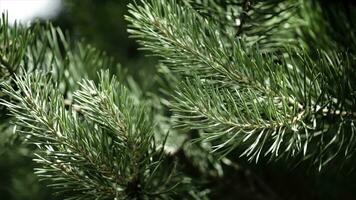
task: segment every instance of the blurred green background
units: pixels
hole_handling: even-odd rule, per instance
[[[88,43],[92,44],[97,48],[104,51],[110,56],[114,57],[116,61],[120,63],[135,79],[140,86],[144,89],[151,86],[152,77],[155,73],[155,66],[157,62],[153,57],[145,56],[145,52],[139,51],[137,43],[129,37],[127,30],[127,23],[124,16],[128,14],[127,5],[133,0],[82,0],[78,1],[72,0],[64,0],[62,11],[56,18],[51,20],[53,24],[59,26],[64,30],[66,30],[74,41],[83,39]]]

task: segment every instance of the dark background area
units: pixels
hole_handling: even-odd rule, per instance
[[[155,66],[158,62],[154,57],[146,56],[147,52],[138,51],[139,46],[133,39],[129,38],[129,35],[127,31],[127,23],[124,16],[129,14],[127,6],[133,0],[82,0],[78,1],[72,0],[64,0],[64,7],[58,17],[51,22],[64,30],[68,31],[73,40],[79,40],[83,39],[97,48],[104,51],[110,56],[114,57],[116,61],[120,63],[122,67],[128,70],[129,74],[133,76],[138,84],[144,89],[145,89],[151,85],[152,77],[155,73]]]
[[[152,86],[152,81],[156,71],[155,66],[158,62],[156,58],[145,56],[147,52],[138,51],[138,45],[134,40],[129,38],[127,31],[127,24],[124,18],[127,14],[127,4],[133,0],[66,0],[61,13],[53,20],[54,24],[67,31],[73,41],[83,39],[87,42],[104,51],[122,65],[132,75],[143,90],[148,89]],[[348,173],[326,172],[320,174],[305,168],[293,169],[287,168],[282,164],[271,164],[266,161],[256,166],[252,165],[249,170],[236,171],[227,169],[227,178],[216,183],[216,190],[215,199],[224,195],[224,199],[288,199],[292,200],[311,199],[338,199],[349,200],[356,199],[356,185],[355,172]],[[62,199],[51,195],[50,189],[46,188],[44,183],[38,184],[38,178],[32,174],[35,165],[31,160],[31,154],[28,149],[19,145],[19,140],[12,146],[8,146],[5,152],[0,152],[0,200],[55,199]],[[345,0],[337,8],[348,12],[350,5],[356,5],[355,1]],[[332,11],[335,7],[325,0],[323,4],[327,11]],[[341,23],[327,13],[324,15],[337,23]]]

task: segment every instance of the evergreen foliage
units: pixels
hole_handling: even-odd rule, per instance
[[[113,58],[85,43],[72,40],[58,28],[51,25],[36,23],[27,27],[17,24],[10,26],[4,13],[0,22],[0,147],[0,154],[10,146],[19,143],[28,150],[28,154],[36,163],[35,174],[55,191],[60,199],[209,199],[224,198],[222,182],[229,177],[225,175],[232,171],[250,173],[249,166],[260,166],[266,159],[272,163],[282,163],[284,167],[306,165],[315,171],[352,168],[355,163],[356,127],[356,43],[354,23],[356,8],[350,9],[348,14],[338,10],[327,16],[323,3],[298,0],[273,0],[269,1],[247,0],[139,0],[128,5],[129,34],[141,45],[142,49],[160,58],[159,72],[161,77],[155,80],[159,88],[152,93],[140,90],[137,83],[127,76]],[[269,195],[271,200],[279,198],[254,175],[250,175]],[[345,19],[345,23],[332,24],[335,18]],[[335,30],[343,30],[347,36],[342,37]]]
[[[164,196],[183,182],[175,176],[174,165],[170,167],[170,163],[163,165],[166,157],[163,153],[162,147],[158,147],[153,137],[152,124],[149,120],[148,110],[136,102],[128,93],[127,89],[119,84],[113,77],[110,81],[108,73],[101,72],[98,87],[91,81],[82,81],[80,90],[74,93],[75,104],[66,109],[65,102],[56,85],[51,83],[51,79],[40,73],[35,72],[22,77],[15,77],[14,81],[18,90],[14,90],[9,84],[3,85],[5,94],[10,96],[14,103],[3,103],[17,120],[16,125],[24,129],[17,132],[27,135],[29,142],[37,145],[36,157],[35,161],[41,164],[41,168],[36,168],[34,172],[43,179],[49,179],[53,181],[52,186],[62,192],[71,191],[71,196],[67,199],[109,199],[118,198],[122,199]]]
[[[185,77],[176,92],[173,109],[179,125],[192,129],[204,130],[202,140],[213,143],[215,151],[220,152],[223,156],[237,148],[242,149],[241,155],[257,162],[260,156],[270,156],[272,160],[283,156],[298,157],[304,160],[310,159],[319,169],[339,155],[346,160],[353,154],[355,139],[355,91],[356,83],[354,77],[356,73],[354,66],[354,58],[346,52],[326,52],[322,49],[315,55],[309,55],[305,48],[270,39],[264,35],[260,37],[262,44],[251,43],[250,37],[238,39],[234,35],[223,37],[219,30],[221,19],[217,23],[209,18],[197,14],[193,8],[183,6],[175,0],[168,1],[145,1],[143,5],[130,5],[133,18],[128,19],[133,22],[130,31],[146,49],[161,57],[164,63],[177,73]],[[280,22],[270,23],[272,17],[278,18],[285,13],[278,10],[280,1],[256,4],[257,8],[251,17],[247,11],[238,19],[243,23],[244,16],[262,23],[260,18],[254,15],[269,15],[259,10],[264,8],[273,13],[270,17],[261,17],[269,26],[259,26],[261,32],[278,31]],[[265,46],[274,42],[280,47],[276,53]],[[290,34],[285,34],[286,29],[279,33],[285,36],[294,35],[291,28]],[[240,35],[240,28],[237,27],[236,33]],[[251,6],[256,5],[247,0]],[[291,37],[288,41],[298,39]],[[255,33],[255,38],[260,35]]]

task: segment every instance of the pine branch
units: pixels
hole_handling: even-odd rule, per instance
[[[187,75],[193,73],[208,79],[216,79],[216,81],[226,83],[229,81],[231,85],[240,84],[253,84],[237,71],[235,66],[242,63],[237,58],[249,59],[246,53],[237,48],[231,53],[229,48],[225,46],[218,33],[214,31],[217,27],[213,24],[195,15],[190,9],[181,7],[174,1],[169,1],[168,5],[161,2],[157,3],[152,2],[153,10],[149,10],[151,5],[142,6],[135,7],[131,5],[131,13],[136,19],[130,17],[126,18],[133,23],[129,30],[133,35],[132,37],[136,38],[141,42],[145,49],[150,50],[155,54],[163,58],[165,63],[171,67],[176,72],[181,72]],[[235,47],[241,46],[237,41],[231,40]],[[187,13],[183,16],[178,18],[174,16],[181,16],[180,13]],[[235,60],[223,59],[218,59],[228,57]],[[172,16],[171,10],[177,12]],[[148,27],[145,30],[140,27]],[[153,25],[153,29],[148,28]],[[162,13],[157,12],[162,10]]]
[[[186,77],[186,81],[178,87],[175,103],[173,107],[179,126],[206,131],[202,139],[213,143],[217,151],[223,155],[241,146],[245,149],[241,154],[257,161],[261,154],[275,158],[284,156],[289,157],[300,157],[304,160],[309,159],[320,168],[334,158],[344,154],[353,155],[354,131],[354,124],[355,82],[349,74],[353,74],[354,70],[345,53],[321,52],[316,57],[310,57],[304,49],[296,48],[279,48],[283,56],[272,53],[261,53],[258,48],[252,49],[243,42],[231,38],[227,45],[221,37],[222,34],[216,22],[204,19],[189,7],[184,7],[175,1],[143,1],[143,5],[129,5],[131,16],[127,18],[131,23],[130,32],[146,49],[161,57],[166,64],[177,73]],[[336,129],[338,134],[333,134]]]
[[[166,161],[167,157],[163,153],[162,147],[157,146],[152,131],[152,125],[147,117],[147,109],[137,103],[132,102],[132,97],[125,88],[116,82],[115,78],[110,80],[108,73],[101,73],[99,87],[95,86],[93,82],[85,81],[81,84],[82,89],[75,93],[75,97],[81,112],[79,113],[71,108],[67,109],[64,104],[64,100],[56,85],[52,84],[50,79],[40,73],[33,73],[20,77],[16,76],[15,82],[19,90],[14,89],[8,84],[4,84],[4,93],[10,96],[12,101],[1,101],[8,108],[17,120],[17,125],[24,128],[19,132],[27,137],[30,142],[36,145],[38,149],[35,160],[41,167],[36,169],[36,173],[42,178],[54,182],[50,185],[66,195],[69,191],[71,195],[68,199],[78,198],[93,199],[110,199],[114,198],[123,199],[139,199],[148,196],[159,198],[175,196],[175,191],[179,190],[182,179],[175,175],[175,169]]]
[[[241,88],[233,90],[227,87],[212,87],[207,81],[203,82],[199,79],[188,81],[179,87],[173,107],[179,125],[187,128],[205,130],[206,134],[201,139],[215,144],[215,150],[224,155],[240,146],[247,148],[241,154],[257,161],[261,154],[270,155],[275,158],[285,156],[308,158],[320,168],[331,161],[333,157],[353,156],[354,133],[355,113],[354,106],[355,96],[346,94],[354,94],[356,84],[351,77],[346,78],[344,72],[353,70],[349,66],[327,61],[330,57],[319,56],[320,63],[316,66],[314,61],[303,58],[303,62],[294,58],[293,62],[303,66],[313,66],[314,70],[310,68],[303,69],[303,74],[294,70],[282,71],[279,75],[277,66],[272,74],[265,77],[277,77],[278,79],[271,78],[268,82],[272,88],[276,88],[279,93],[266,93],[262,90],[245,89]],[[314,69],[322,70],[323,74],[315,74]],[[305,78],[306,74],[314,74],[314,78]],[[334,88],[335,84],[328,84],[338,82],[338,88]],[[322,150],[314,149],[319,146]],[[334,135],[335,129],[339,133]],[[327,90],[332,93],[325,94]],[[279,69],[290,69],[287,67]]]
[[[230,39],[231,43],[227,44],[220,38],[220,34],[216,31],[218,28],[214,22],[207,21],[198,16],[188,8],[183,8],[174,1],[170,1],[169,5],[161,3],[153,3],[143,7],[130,5],[132,17],[127,18],[133,23],[129,31],[140,41],[145,49],[152,51],[156,55],[162,57],[163,61],[176,72],[181,73],[185,76],[197,75],[202,79],[208,80],[221,85],[228,85],[231,87],[241,86],[265,90],[265,77],[271,74],[270,69],[277,59],[274,55],[266,55],[246,50],[246,45],[242,42],[237,41],[233,38]],[[179,13],[187,13],[184,16]],[[173,15],[171,11],[176,11]],[[257,51],[259,49],[252,49]]]
[[[276,135],[278,138],[270,149],[266,154],[278,157],[281,151],[281,146],[282,140],[288,129],[294,129],[294,132],[307,128],[302,122],[305,115],[304,111],[299,111],[297,105],[290,105],[288,101],[279,100],[277,98],[261,96],[261,94],[250,90],[243,91],[235,90],[233,93],[228,90],[199,85],[199,81],[193,82],[188,82],[183,86],[179,86],[180,90],[177,94],[177,98],[173,108],[176,114],[175,117],[179,120],[178,123],[185,127],[196,129],[203,129],[207,133],[201,138],[205,141],[212,142],[216,144],[213,148],[220,153],[224,154],[232,150],[243,143],[255,143],[241,155],[246,155],[251,159],[258,160],[262,150],[264,143],[259,143],[261,139],[265,140],[269,139],[270,135]]]
[[[8,19],[7,14],[3,13],[2,14],[0,21],[0,67],[4,69],[7,72],[2,72],[2,69],[0,72],[1,77],[1,81],[6,81],[7,76],[14,76],[15,73],[20,66],[23,58],[26,52],[26,48],[33,40],[33,36],[30,31],[23,28],[22,26],[15,23],[14,27],[10,28],[10,26],[8,23]]]
[[[5,82],[13,84],[12,79],[15,75],[19,75],[40,69],[41,70],[52,74],[52,81],[57,83],[62,94],[67,95],[67,102],[72,102],[71,93],[79,86],[75,83],[84,77],[96,78],[96,69],[101,68],[111,68],[113,71],[119,67],[113,60],[102,52],[82,42],[75,43],[58,28],[54,27],[48,23],[44,25],[39,23],[35,23],[30,27],[26,27],[20,24],[10,26],[8,22],[7,15],[3,13],[0,23],[0,82]],[[10,130],[13,125],[8,122],[9,118],[7,109],[1,105],[0,118],[1,122]],[[1,99],[11,101],[8,96],[0,92]],[[7,134],[13,138],[17,138],[12,136],[15,134]],[[9,138],[8,142],[11,143],[12,139]]]
[[[302,18],[297,15],[299,2],[295,1],[274,0],[270,1],[238,0],[220,1],[222,0],[188,0],[189,4],[202,16],[207,19],[214,21],[219,24],[219,30],[229,37],[237,37],[245,41],[250,46],[259,46],[260,50],[267,51],[265,52],[275,51],[279,48],[286,45],[297,45],[296,36],[296,29],[302,26]],[[228,40],[224,42],[229,42]]]

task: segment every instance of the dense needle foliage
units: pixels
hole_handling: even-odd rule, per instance
[[[326,5],[315,1],[293,0],[273,0],[269,1],[239,0],[139,0],[128,4],[128,32],[139,44],[144,52],[159,58],[157,77],[153,80],[155,88],[150,91],[143,91],[135,81],[110,57],[90,45],[72,40],[58,28],[50,24],[35,23],[27,27],[16,24],[12,26],[8,24],[6,14],[2,15],[0,26],[0,139],[0,154],[15,143],[26,150],[26,154],[35,161],[34,173],[62,199],[235,199],[293,199],[289,196],[277,193],[257,174],[253,173],[254,169],[276,167],[288,172],[299,168],[303,176],[307,176],[304,168],[322,181],[321,172],[354,172],[356,139],[356,8],[335,4],[335,10],[330,11]],[[241,173],[250,185],[245,187]]]

